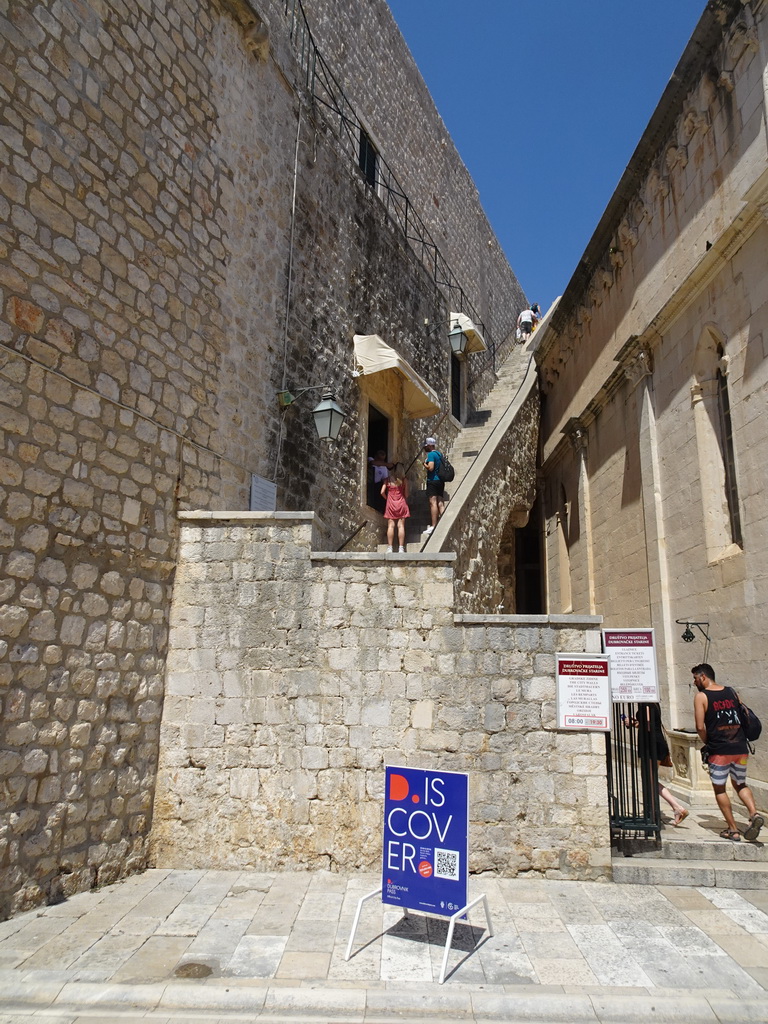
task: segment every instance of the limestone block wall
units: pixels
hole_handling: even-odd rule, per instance
[[[762,682],[768,651],[764,625],[768,602],[768,543],[764,468],[768,461],[768,429],[763,413],[768,383],[768,279],[763,271],[768,240],[768,172],[766,67],[768,7],[764,0],[726,1],[715,10],[707,8],[550,323],[542,327],[537,355],[543,385],[542,444],[550,607],[599,612],[612,625],[654,626],[667,722],[672,728],[693,728],[690,666],[705,659],[762,715],[768,710]],[[734,505],[739,515],[740,539],[732,531],[725,488],[725,413],[713,396],[727,392]],[[750,782],[763,809],[768,805],[768,759],[760,746],[750,762]],[[709,642],[682,643],[679,617],[708,622]],[[560,543],[564,497],[568,504],[569,546]]]
[[[504,569],[499,562],[504,532],[526,524],[535,493],[540,398],[535,368],[531,366],[518,394],[475,461],[470,471],[453,493],[439,524],[426,546],[429,550],[455,551],[457,555],[454,579],[457,604],[462,610],[471,613],[496,611],[504,596],[501,577]]]
[[[337,545],[361,521],[365,456],[363,394],[351,378],[353,333],[376,331],[396,346],[442,396],[447,396],[448,342],[426,332],[423,321],[447,316],[448,300],[437,288],[307,92],[284,2],[265,0],[257,6],[269,23],[268,46],[253,52],[246,34],[253,6],[245,0],[129,1],[122,0],[14,0],[0,4],[0,690],[4,732],[0,768],[0,916],[142,867],[154,791],[170,592],[175,568],[178,508],[247,508],[250,477],[255,473],[278,484],[278,508],[315,508],[325,513],[327,547]],[[281,416],[276,390],[337,381],[338,399],[350,415],[337,448],[320,445],[311,419],[311,395]],[[428,425],[405,420],[397,426],[401,459],[415,450]],[[387,99],[396,111],[417,75],[410,61],[407,75]],[[361,40],[352,12],[342,22],[351,50]],[[483,216],[478,202],[462,210],[464,226]],[[403,154],[379,139],[393,165]],[[358,540],[371,547],[377,540],[375,528]],[[515,279],[498,255],[497,274]]]
[[[513,336],[517,315],[528,303],[501,250],[493,229],[479,207],[480,197],[402,37],[385,0],[372,0],[354,9],[343,0],[306,0],[305,8],[320,46],[332,59],[344,89],[354,105],[365,114],[366,128],[387,162],[395,168],[399,180],[427,224],[434,239],[498,344]],[[352,38],[360,40],[357,46],[349,45]]]
[[[455,616],[452,555],[396,557],[313,551],[313,516],[183,513],[179,562],[174,597],[151,859],[157,866],[356,869],[374,867],[379,860],[384,764],[405,764],[470,772],[472,870],[514,875],[530,871],[562,878],[605,878],[610,869],[604,736],[554,731],[554,651],[595,649],[599,619],[569,617]]]

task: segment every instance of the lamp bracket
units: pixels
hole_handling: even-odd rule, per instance
[[[694,621],[688,618],[675,619],[676,623],[686,627],[682,638],[687,642],[691,642],[694,638],[690,627],[696,627],[709,644],[711,639],[707,632],[709,625],[709,621]]]
[[[295,402],[308,391],[324,389],[332,391],[333,385],[327,384],[318,384],[297,389],[296,393],[294,394],[287,390],[282,390],[277,392],[278,402],[281,408],[287,408]]]

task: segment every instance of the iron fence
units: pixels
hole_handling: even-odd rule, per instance
[[[613,730],[606,734],[606,749],[611,837],[620,849],[627,840],[647,839],[659,845],[661,824],[658,788],[658,769],[656,736],[647,704],[625,703],[613,704]]]

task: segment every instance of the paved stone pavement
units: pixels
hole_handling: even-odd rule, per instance
[[[458,926],[445,985],[438,985],[446,922],[402,913],[373,900],[365,905],[352,959],[343,959],[357,900],[379,884],[375,875],[177,870],[154,870],[0,924],[0,1024],[59,1024],[154,1021],[393,1021],[621,1022],[642,1021],[729,1022],[768,1021],[768,892],[480,877],[471,879],[471,895],[487,892],[496,935],[487,935],[481,907],[471,913],[471,925]]]

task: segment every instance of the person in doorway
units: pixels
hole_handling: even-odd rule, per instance
[[[399,553],[405,553],[405,521],[411,514],[407,503],[408,491],[408,483],[402,463],[397,463],[393,470],[383,484],[381,494],[386,500],[384,516],[388,521],[387,532],[388,553],[393,553],[395,526],[397,526]]]
[[[662,723],[660,707],[658,703],[639,704],[638,711],[640,715],[645,714],[649,732],[653,733],[655,741],[656,760],[660,766],[668,767],[672,766],[671,754]],[[673,825],[678,827],[689,814],[688,809],[675,798],[671,792],[664,784],[661,779],[657,779],[658,795],[667,802],[674,812]],[[638,726],[638,718],[628,719],[622,714],[622,720],[625,726]]]
[[[382,484],[387,478],[392,465],[387,460],[387,456],[385,450],[378,450],[373,457],[368,460],[373,470],[375,484]]]
[[[708,750],[709,773],[718,806],[728,826],[719,833],[721,837],[735,842],[740,841],[741,835],[736,825],[730,799],[726,791],[726,785],[729,775],[739,798],[749,813],[750,823],[743,833],[745,839],[752,841],[757,838],[764,823],[763,817],[757,813],[753,794],[746,784],[748,745],[738,714],[739,699],[733,688],[717,684],[712,666],[703,662],[691,669],[697,692],[694,699],[695,724],[698,735]]]
[[[524,343],[529,340],[532,334],[534,325],[535,315],[531,308],[525,308],[519,315],[517,322],[517,327],[520,333],[520,344]]]
[[[431,534],[434,530],[440,517],[444,511],[444,498],[445,484],[440,478],[438,470],[443,457],[436,447],[436,439],[432,437],[426,437],[424,444],[425,458],[424,465],[427,472],[426,487],[429,500],[431,521],[431,525],[427,527],[426,534]]]

